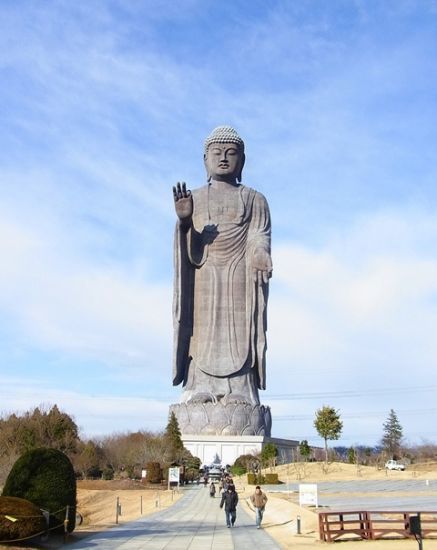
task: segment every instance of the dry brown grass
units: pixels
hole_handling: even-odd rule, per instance
[[[78,480],[77,485],[77,489],[96,490],[119,491],[130,490],[149,490],[154,491],[167,489],[167,485],[153,484],[145,484],[137,480],[126,479],[122,480]]]
[[[413,478],[432,479],[437,479],[437,463],[427,463],[408,466],[405,471],[387,471],[383,468],[377,468],[373,466],[356,465],[336,462],[326,464],[317,463],[294,463],[287,465],[277,466],[275,470],[279,475],[279,479],[284,482],[304,481],[318,482],[327,481],[340,481],[368,479],[368,480],[389,479],[409,479]]]

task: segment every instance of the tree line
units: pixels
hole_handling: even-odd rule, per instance
[[[16,413],[0,416],[0,485],[2,485],[13,465],[19,457],[27,451],[43,447],[58,449],[66,454],[70,459],[78,477],[112,479],[113,477],[140,478],[146,464],[157,463],[163,470],[167,465],[179,464],[184,465],[187,478],[197,476],[201,461],[194,457],[183,446],[176,417],[172,415],[165,430],[160,432],[141,430],[134,432],[122,432],[94,438],[82,439],[79,434],[79,430],[74,418],[54,405],[50,408],[41,406],[21,414]]]
[[[324,458],[327,463],[329,458],[333,459],[344,460],[351,463],[372,464],[377,464],[388,459],[399,459],[403,457],[412,460],[437,459],[437,445],[425,441],[422,445],[408,446],[405,441],[402,426],[394,409],[390,409],[389,415],[382,426],[383,430],[379,444],[373,447],[358,444],[351,447],[338,446],[328,449],[328,441],[339,440],[343,427],[340,412],[333,407],[325,405],[316,411],[314,425],[317,432],[324,442]],[[299,446],[299,453],[301,458],[308,460],[314,453],[305,439]]]
[[[110,479],[114,477],[140,478],[146,464],[157,464],[163,469],[169,465],[184,465],[188,480],[197,477],[201,461],[193,456],[183,446],[176,417],[172,414],[165,430],[158,432],[145,430],[121,432],[94,438],[82,439],[79,434],[79,430],[74,418],[54,405],[50,407],[37,407],[21,414],[16,413],[0,416],[0,485],[2,485],[16,460],[25,452],[35,448],[44,447],[57,449],[65,453],[72,462],[77,476],[84,478],[102,478]],[[343,427],[340,412],[332,407],[325,405],[316,411],[314,425],[317,432],[324,442],[324,456],[305,440],[300,443],[296,460],[326,459],[333,460],[337,459],[353,463],[374,464],[392,458],[409,458],[413,460],[437,459],[437,445],[427,442],[413,447],[405,444],[402,427],[395,411],[391,409],[387,419],[384,423],[382,436],[379,444],[372,447],[357,444],[351,447],[338,446],[328,449],[328,441],[334,441],[340,438]],[[261,460],[267,463],[272,461],[275,454],[267,445]]]

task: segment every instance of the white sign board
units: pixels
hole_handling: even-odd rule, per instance
[[[145,479],[147,476],[147,471],[146,469],[142,469],[141,475],[142,479]]]
[[[169,483],[170,483],[174,482],[179,483],[179,479],[180,472],[179,467],[172,467],[174,468],[169,468],[169,478],[168,476]]]
[[[318,507],[318,491],[317,484],[299,484],[299,504],[300,506],[304,505],[308,505]]]

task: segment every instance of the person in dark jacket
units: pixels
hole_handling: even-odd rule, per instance
[[[225,508],[225,514],[227,527],[229,528],[235,524],[236,518],[236,509],[238,502],[238,495],[233,486],[229,486],[225,492],[224,491],[221,499],[220,508]]]
[[[216,490],[214,482],[211,482],[209,490],[210,494],[210,495],[213,499],[215,496]]]

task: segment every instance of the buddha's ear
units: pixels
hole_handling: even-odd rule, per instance
[[[207,153],[205,153],[204,156],[204,163],[207,175],[207,182],[209,183],[211,180],[211,176],[208,171],[207,160]]]
[[[242,180],[242,173],[245,162],[245,154],[243,153],[241,157],[239,170],[237,174],[237,180],[240,184]]]

